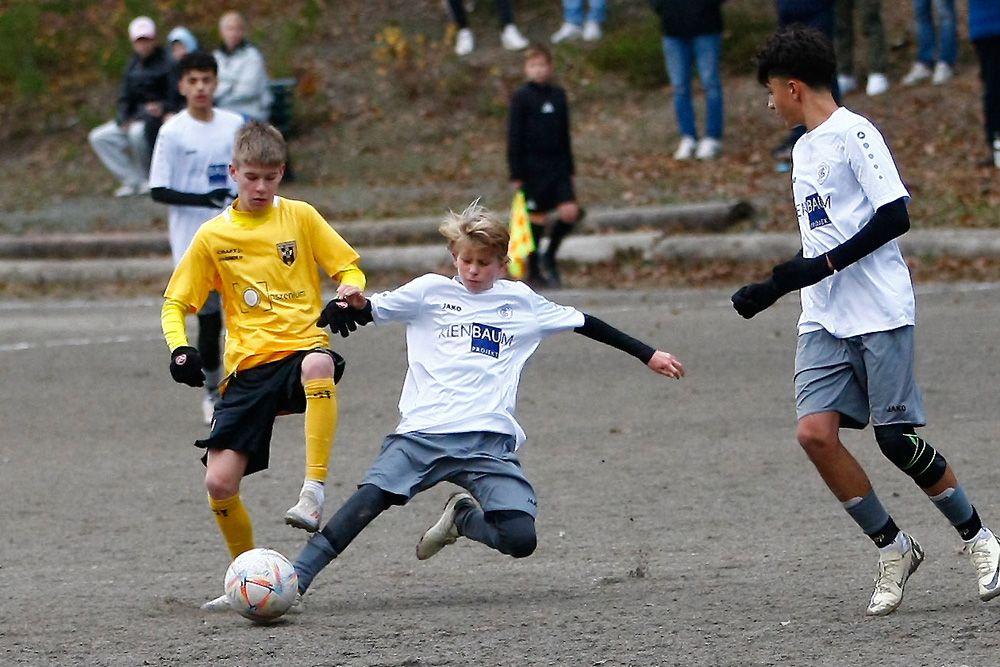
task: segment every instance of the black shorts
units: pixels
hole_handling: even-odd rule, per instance
[[[541,176],[529,175],[524,184],[524,190],[528,211],[534,213],[546,213],[555,209],[562,203],[576,201],[571,174],[558,174]]]
[[[296,414],[305,412],[306,400],[301,380],[301,365],[305,356],[313,352],[323,352],[332,356],[335,363],[335,382],[339,381],[345,366],[345,360],[330,349],[301,350],[283,359],[234,373],[227,383],[225,391],[215,408],[211,433],[208,438],[196,441],[195,446],[207,449],[228,449],[246,453],[249,459],[244,476],[268,468],[270,443],[275,417],[284,414]],[[207,452],[202,458],[202,463],[207,463]]]

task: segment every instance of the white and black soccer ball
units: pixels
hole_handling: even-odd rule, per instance
[[[265,548],[256,548],[245,552],[232,561],[226,573],[224,582],[226,598],[230,606],[241,615],[256,622],[267,622],[278,618],[292,607],[296,598],[298,582],[294,568],[290,561],[277,551]]]

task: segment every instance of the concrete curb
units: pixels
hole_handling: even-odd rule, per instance
[[[560,253],[560,259],[582,263],[611,262],[620,253],[629,253],[650,261],[762,261],[777,262],[791,257],[800,249],[799,235],[795,233],[763,233],[668,235],[661,230],[576,236],[567,238]],[[173,267],[169,257],[121,258],[101,258],[38,260],[0,260],[0,285],[24,285],[40,287],[48,285],[72,285],[83,287],[112,283],[167,282]],[[982,230],[913,230],[900,239],[902,250],[909,256],[933,259],[943,257],[1000,259],[1000,231]],[[398,271],[415,274],[448,268],[452,258],[442,243],[423,245],[358,248],[363,268],[370,273]]]

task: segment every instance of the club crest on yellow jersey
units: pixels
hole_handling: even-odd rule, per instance
[[[282,260],[286,265],[291,266],[294,262],[296,258],[296,240],[278,243],[276,244],[279,254]]]

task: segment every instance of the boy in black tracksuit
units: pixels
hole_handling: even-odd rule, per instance
[[[551,54],[541,46],[527,49],[525,60],[525,73],[528,81],[514,93],[510,104],[507,151],[511,181],[516,189],[524,189],[536,248],[545,233],[546,213],[557,209],[558,219],[549,236],[549,243],[540,263],[537,251],[529,257],[530,282],[534,287],[559,286],[560,281],[555,259],[562,240],[582,217],[583,212],[576,201],[573,185],[574,163],[571,148],[568,105],[565,90],[551,83],[553,64]],[[543,265],[548,276],[541,271]]]

